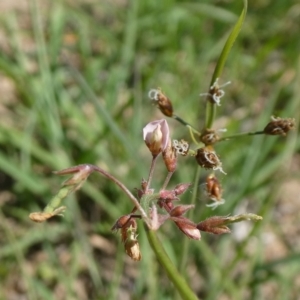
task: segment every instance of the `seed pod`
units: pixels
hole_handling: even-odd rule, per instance
[[[164,162],[169,173],[170,172],[175,172],[177,165],[177,158],[176,151],[172,145],[171,142],[171,140],[170,139],[166,148],[162,153]]]
[[[206,192],[208,197],[213,200],[217,201],[221,201],[222,199],[222,190],[220,182],[214,174],[211,174],[207,176],[206,181]]]
[[[200,231],[204,231],[210,233],[219,235],[220,234],[229,233],[231,232],[229,228],[226,225],[226,217],[214,216],[213,216],[197,224],[197,227]]]
[[[173,109],[171,101],[168,97],[164,95],[160,89],[153,89],[149,91],[148,95],[151,100],[156,101],[156,103],[161,112],[166,116],[171,117],[173,116]]]

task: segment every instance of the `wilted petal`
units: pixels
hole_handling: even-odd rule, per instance
[[[157,209],[155,205],[152,206],[151,215],[151,229],[154,230],[158,230],[160,227],[165,221],[169,219],[169,215],[165,215],[159,214],[157,213]]]
[[[62,206],[56,209],[52,212],[34,212],[29,215],[29,217],[32,221],[40,223],[45,221],[53,217],[54,216],[63,216],[63,212],[67,209],[66,208],[65,206]]]

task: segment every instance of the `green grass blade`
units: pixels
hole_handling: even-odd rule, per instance
[[[247,7],[248,3],[247,0],[244,0],[243,3],[244,3],[244,7],[238,20],[231,32],[226,42],[219,58],[212,77],[210,85],[211,86],[213,85],[217,78],[220,78],[226,61],[230,52],[231,49],[239,33],[243,24],[247,11]],[[206,113],[205,128],[211,128],[215,117],[216,111],[216,105],[212,103],[209,101],[207,101],[206,109]]]

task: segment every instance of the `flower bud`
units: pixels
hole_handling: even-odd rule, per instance
[[[225,219],[226,221],[226,217],[213,216],[215,217],[211,217],[197,224],[197,228],[201,231],[203,231],[214,234],[220,234],[229,233],[231,232],[229,228],[224,224],[226,224]]]
[[[262,220],[262,217],[251,213],[245,213],[247,214],[242,214],[234,216],[225,216],[227,217],[217,216],[211,217],[197,224],[197,228],[202,231],[205,231],[210,233],[217,234],[230,233],[230,229],[225,225],[229,224],[239,222],[247,220],[252,221],[257,221]]]
[[[144,196],[142,195],[145,195],[147,187],[147,181],[144,179],[142,179],[141,184],[141,189],[135,188],[136,192],[137,190],[137,195],[138,199],[140,199]],[[150,190],[149,188],[148,191]]]
[[[143,129],[143,137],[146,144],[150,151],[154,157],[166,149],[169,139],[169,128],[167,123],[166,120],[162,119],[163,120],[159,120],[148,123]]]
[[[174,207],[174,203],[171,201],[166,201],[163,206],[167,211],[169,211],[173,209]]]
[[[64,169],[59,171],[55,171],[54,174],[59,175],[65,175],[74,174],[72,177],[63,183],[63,186],[68,186],[77,185],[77,189],[81,187],[81,186],[88,177],[94,170],[92,166],[88,164],[84,164]]]
[[[160,191],[159,192],[159,197],[161,200],[170,201],[174,200],[178,200],[178,198],[176,196],[174,191],[172,190],[162,190]]]
[[[182,217],[180,221],[175,221],[176,226],[187,236],[192,239],[196,240],[200,240],[201,239],[201,235],[199,229],[198,231],[197,226],[187,219]]]
[[[195,205],[179,205],[175,207],[169,212],[170,216],[174,217],[178,217],[183,215],[189,210],[195,207]]]
[[[207,147],[199,148],[197,151],[196,157],[195,155],[196,160],[200,166],[206,169],[220,170],[222,173],[227,174],[223,171],[222,166],[222,164],[212,146],[205,146]]]
[[[177,157],[176,152],[171,143],[171,140],[169,140],[166,149],[162,152],[163,158],[164,161],[167,168],[168,172],[175,172],[177,165]]]
[[[182,194],[185,193],[188,188],[193,184],[190,183],[181,183],[177,185],[176,185],[174,189],[175,195],[177,196]]]
[[[148,97],[152,100],[157,102],[157,105],[160,110],[165,116],[172,117],[173,115],[173,109],[172,104],[169,98],[164,95],[160,89],[151,89],[148,94]]]
[[[268,123],[264,129],[264,133],[270,135],[279,135],[286,136],[286,135],[290,130],[294,128],[295,124],[295,119],[291,118],[283,119],[279,117],[275,118],[277,117],[272,116],[271,118],[271,122]]]

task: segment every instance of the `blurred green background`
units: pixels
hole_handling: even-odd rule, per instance
[[[140,185],[141,179],[147,177],[151,158],[142,140],[142,127],[149,122],[163,117],[147,98],[149,89],[159,87],[172,99],[176,114],[201,130],[204,123],[205,101],[198,95],[207,91],[215,64],[229,33],[242,9],[242,1],[211,1],[93,0],[29,1],[1,0],[0,5],[0,175],[0,299],[110,299],[176,299],[177,295],[152,253],[140,223],[139,236],[143,258],[141,262],[133,262],[126,256],[118,234],[110,232],[116,218],[131,211],[131,202],[116,186],[97,174],[91,176],[82,189],[66,201],[67,210],[64,218],[55,218],[39,225],[29,220],[29,212],[41,211],[64,180],[51,172],[82,163],[93,163],[113,173],[132,191]],[[272,115],[296,118],[297,128],[285,138],[260,136],[221,143],[216,147],[227,175],[220,176],[226,203],[213,211],[205,206],[208,202],[200,185],[193,219],[197,222],[209,216],[250,212],[262,215],[264,220],[258,223],[243,222],[231,227],[232,235],[214,236],[203,233],[201,242],[189,240],[170,221],[159,230],[159,236],[170,256],[201,299],[296,299],[300,294],[300,232],[299,228],[300,194],[300,142],[297,137],[300,100],[300,5],[298,1],[279,1],[261,0],[251,1],[245,23],[226,64],[220,83],[232,81],[219,108],[215,128],[227,128],[228,133],[262,129]],[[193,182],[197,167],[193,158],[180,158],[178,168],[170,183],[170,188],[181,182]],[[191,141],[187,130],[171,118],[169,122],[173,138]],[[167,175],[163,163],[158,163],[153,188],[159,189]],[[188,204],[192,196],[192,189],[181,198],[182,203]],[[208,172],[203,170],[200,177],[203,183]]]

